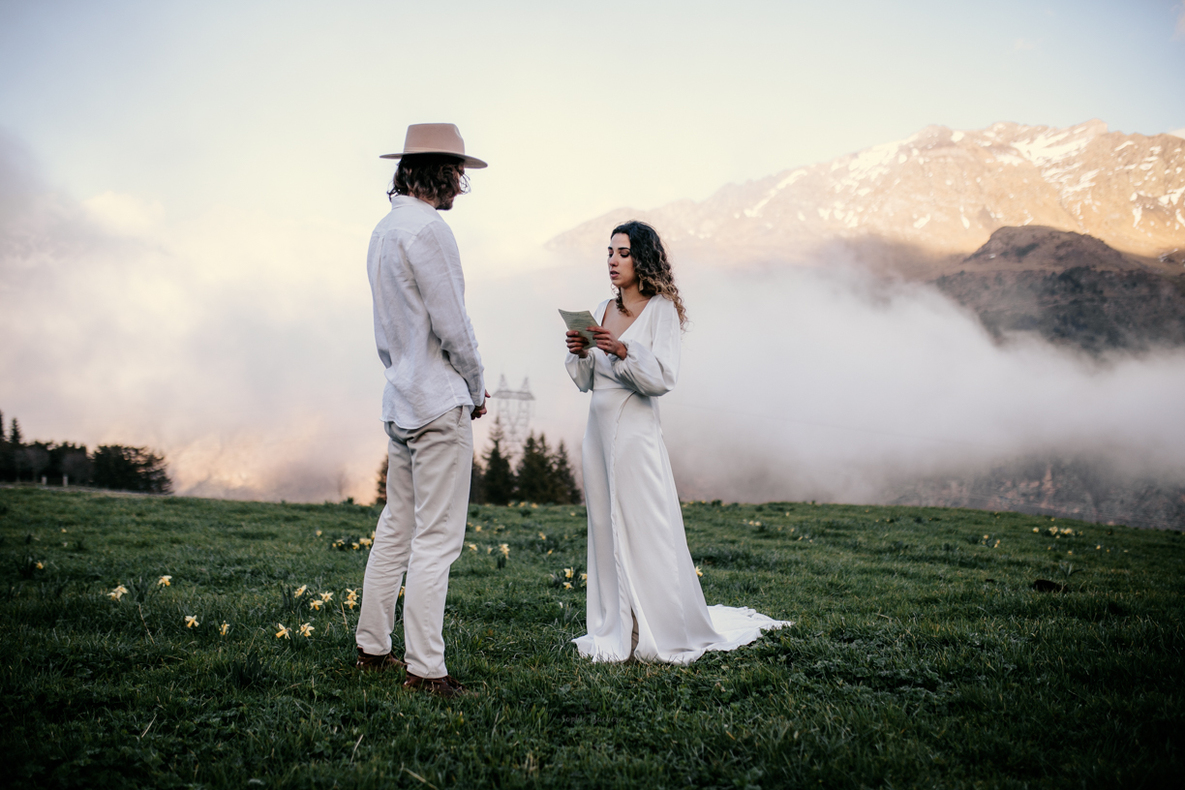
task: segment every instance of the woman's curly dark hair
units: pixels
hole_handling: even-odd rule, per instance
[[[463,160],[452,156],[436,154],[416,154],[401,157],[388,196],[409,195],[446,209],[451,207],[454,198],[469,191],[468,177],[463,173]]]
[[[638,221],[629,221],[614,228],[611,235],[626,234],[630,239],[630,252],[641,295],[649,297],[660,295],[670,299],[676,307],[681,327],[685,327],[687,320],[684,306],[674,281],[672,269],[664,247],[656,230],[648,224]],[[616,303],[617,309],[624,314],[629,315],[622,298],[621,291],[617,288]]]

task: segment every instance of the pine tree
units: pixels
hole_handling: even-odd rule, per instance
[[[502,443],[505,439],[503,430],[499,418],[495,418],[494,426],[489,436],[491,446],[484,456],[484,473],[482,477],[482,492],[484,500],[489,504],[504,505],[516,496],[516,481],[508,458],[503,454]]]
[[[386,484],[389,467],[389,455],[385,455],[377,475],[376,482],[376,497],[375,504],[379,506],[385,506],[387,503],[387,495]]]
[[[93,481],[96,486],[113,489],[151,493],[167,494],[172,492],[172,484],[166,473],[163,457],[145,448],[128,447],[116,445],[98,447],[93,457]]]
[[[18,420],[15,417],[11,422],[9,442],[16,449],[22,446],[23,442],[23,439]]]
[[[524,444],[523,452],[516,470],[516,478],[518,486],[518,496],[524,500],[536,503],[550,503],[555,501],[555,490],[549,453],[545,437],[542,433],[537,440],[532,431]]]
[[[3,416],[0,412],[0,479],[5,481],[14,480],[16,472],[12,448],[8,442],[3,429]]]
[[[474,504],[484,504],[486,501],[484,493],[484,470],[482,466],[480,458],[475,454],[472,464],[471,473],[469,501]]]
[[[577,484],[568,457],[568,452],[562,439],[550,460],[551,469],[556,501],[562,504],[580,504],[582,500],[582,494]]]

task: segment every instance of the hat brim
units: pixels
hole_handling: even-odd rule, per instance
[[[421,149],[383,155],[379,157],[383,159],[398,159],[405,156],[411,156],[421,154],[439,154],[454,157],[462,160],[465,167],[472,169],[481,169],[489,166],[486,162],[478,158],[446,150],[438,149]]]

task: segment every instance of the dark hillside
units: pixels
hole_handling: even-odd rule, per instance
[[[1104,461],[1093,459],[1030,458],[996,466],[979,474],[952,478],[937,477],[899,488],[892,500],[894,504],[1009,510],[1026,513],[1075,518],[1105,524],[1121,523],[1139,527],[1180,529],[1185,526],[1185,485],[1125,472]]]
[[[998,229],[981,249],[964,260],[961,271],[939,277],[934,283],[944,292],[976,313],[985,327],[999,339],[1016,332],[1034,332],[1051,343],[1075,347],[1096,355],[1115,350],[1138,352],[1185,345],[1185,275],[1164,276],[1125,258],[1122,254],[1090,236],[1044,228],[1023,227]]]

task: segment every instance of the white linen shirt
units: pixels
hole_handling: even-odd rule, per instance
[[[386,382],[383,396],[382,419],[409,430],[417,429],[455,408],[480,406],[484,401],[483,369],[475,335],[465,309],[463,272],[454,235],[435,208],[415,197],[395,195],[391,200],[391,211],[377,224],[370,241],[367,264],[373,299],[375,336],[378,354],[384,366]]]

